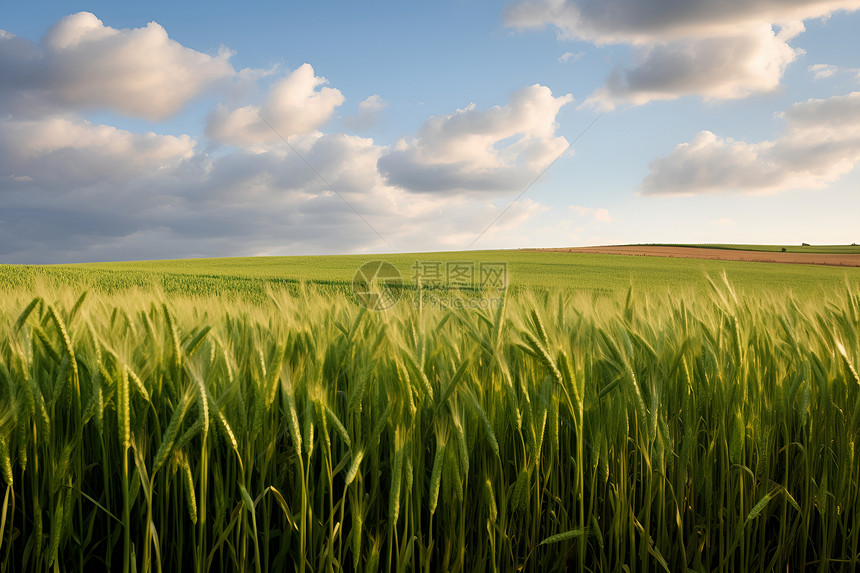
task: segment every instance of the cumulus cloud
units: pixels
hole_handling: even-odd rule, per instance
[[[804,29],[804,20],[826,17],[839,10],[851,11],[860,8],[860,0],[731,0],[717,2],[710,0],[609,0],[598,2],[587,0],[525,0],[510,7],[506,15],[508,25],[521,29],[555,26],[561,39],[590,41],[598,45],[627,44],[634,47],[634,65],[615,69],[605,84],[586,100],[587,104],[608,110],[622,103],[643,104],[656,99],[670,99],[695,94],[711,99],[729,99],[772,90],[778,86],[786,67],[797,58],[798,51],[788,43]]]
[[[463,248],[482,230],[471,225],[493,219],[501,211],[495,195],[456,192],[465,188],[507,189],[513,176],[532,176],[568,144],[556,134],[555,116],[571,96],[553,97],[548,89],[536,85],[513,94],[508,105],[483,111],[470,108],[428,120],[415,137],[394,150],[357,135],[320,132],[345,99],[307,64],[272,82],[261,103],[241,107],[272,70],[232,70],[227,51],[213,57],[190,50],[171,40],[157,23],[133,30],[114,30],[86,12],[67,17],[50,29],[38,44],[0,30],[0,246],[0,262],[35,263],[212,256],[381,251],[391,245],[400,250]],[[234,145],[210,156],[191,136],[135,132],[83,119],[82,111],[104,109],[154,120],[170,116],[209,86],[242,103],[221,105],[210,114],[206,128],[210,140]],[[451,179],[429,183],[441,193],[418,193],[402,176],[396,184],[378,167],[387,160],[410,178],[421,169],[448,169]],[[528,199],[515,205],[487,236],[517,229],[548,208]],[[359,103],[356,122],[369,121],[387,105],[377,94]],[[263,116],[280,133],[276,134],[259,118]]]
[[[328,82],[325,78],[316,76],[312,65],[305,63],[272,86],[263,105],[249,105],[231,110],[221,104],[209,117],[206,132],[209,137],[218,141],[242,147],[262,144],[290,137],[310,134],[327,123],[337,108],[346,100],[341,92],[335,88],[323,87]]]
[[[650,164],[650,172],[640,187],[642,194],[693,194],[728,191],[771,193],[791,189],[821,189],[851,170],[860,159],[860,91],[848,95],[810,100],[796,104],[782,116],[786,124],[784,132],[775,140],[750,143],[720,137],[709,131],[702,131],[689,142],[678,145],[668,156],[656,160]]]
[[[855,10],[860,8],[860,0],[726,0],[719,2],[708,0],[606,0],[599,2],[587,0],[525,0],[511,6],[505,15],[508,25],[523,29],[555,26],[564,39],[590,41],[601,45],[622,43],[647,44],[684,38],[730,36],[736,32],[739,26],[774,23],[782,27],[795,27],[803,20],[828,16],[840,10]]]
[[[99,125],[75,118],[52,117],[42,120],[0,120],[0,172],[19,182],[28,183],[36,180],[49,187],[71,186],[88,183],[122,181],[132,176],[173,167],[193,156],[195,143],[189,136],[158,135],[153,132],[138,134],[105,125]]]
[[[754,93],[770,91],[778,87],[786,67],[796,59],[797,51],[793,49],[768,26],[764,25],[749,33],[730,37],[683,40],[641,48],[636,51],[636,61],[632,67],[617,67],[611,72],[604,85],[587,98],[585,104],[604,109],[612,109],[620,104],[629,103],[639,105],[656,100],[671,100],[687,95],[699,95],[709,100],[742,98]]]
[[[215,57],[188,48],[169,38],[164,28],[155,22],[136,29],[115,29],[106,25],[90,12],[80,12],[63,18],[45,33],[39,45],[6,32],[0,33],[0,74],[4,79],[0,87],[0,106],[19,114],[40,114],[54,110],[107,108],[122,114],[159,121],[174,114],[216,80],[232,76],[234,71],[229,61],[231,54],[223,50]]]
[[[451,114],[431,117],[420,128],[415,138],[400,141],[391,152],[380,159],[379,168],[390,184],[413,192],[479,191],[503,191],[524,186],[568,147],[567,139],[556,135],[557,125],[555,119],[561,107],[573,100],[570,94],[554,97],[549,88],[538,84],[513,92],[506,106],[496,106],[484,111],[472,104]]]
[[[291,150],[281,143],[264,150],[238,150],[212,157],[195,148],[192,138],[135,133],[73,119],[50,118],[41,122],[12,120],[0,127],[0,262],[61,262],[211,256],[380,251],[388,248],[376,232],[397,249],[464,248],[479,231],[474,222],[492,220],[500,208],[485,200],[460,194],[413,194],[388,184],[376,166],[388,149],[367,138],[349,135],[315,133],[295,140]],[[512,210],[493,231],[515,228],[546,207],[528,200]],[[353,209],[371,224],[370,229]],[[315,167],[312,171],[301,157]]]
[[[51,120],[45,125],[16,124],[0,138],[0,262],[43,262],[256,254],[267,252],[324,251],[377,244],[377,238],[336,194],[293,153],[279,149],[258,153],[243,150],[213,158],[193,149],[193,143],[182,138],[131,133],[105,126]],[[383,196],[387,191],[374,167],[381,151],[368,140],[342,135],[317,136],[295,144],[316,168],[349,202],[381,226],[395,207]],[[48,135],[59,133],[69,138],[64,143]]]
[[[344,118],[344,124],[347,128],[359,131],[368,129],[376,125],[382,112],[390,106],[379,94],[374,94],[359,103],[357,114]]]

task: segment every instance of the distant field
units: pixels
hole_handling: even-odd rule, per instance
[[[391,262],[399,269],[407,286],[415,284],[414,262],[507,262],[510,285],[515,289],[557,289],[603,293],[623,292],[633,283],[642,292],[679,292],[679,289],[702,292],[708,289],[707,275],[715,277],[725,271],[733,285],[741,291],[763,289],[783,293],[791,291],[799,295],[818,292],[822,289],[860,283],[860,269],[691,259],[500,250],[486,251],[369,255],[228,258],[33,266],[0,265],[0,286],[33,288],[38,284],[49,286],[61,284],[77,288],[92,288],[98,291],[115,292],[137,287],[147,290],[155,285],[166,293],[182,293],[190,295],[236,295],[252,298],[265,297],[267,287],[289,286],[304,281],[341,290],[348,289],[356,270],[365,262],[382,259]]]
[[[860,254],[860,246],[854,245],[812,245],[808,246],[794,245],[766,245],[744,244],[679,244],[675,245],[665,244],[649,244],[649,246],[669,246],[737,250],[769,252],[781,252],[783,248],[788,252],[793,253],[843,254]]]

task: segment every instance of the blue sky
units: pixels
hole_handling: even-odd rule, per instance
[[[427,3],[371,2],[205,3],[21,3],[4,8],[0,30],[0,262],[32,263],[246,255],[278,255],[569,246],[645,242],[853,243],[860,239],[860,90],[860,0],[686,0],[527,0],[505,4],[469,1]]]

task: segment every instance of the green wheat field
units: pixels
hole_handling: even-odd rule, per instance
[[[376,256],[258,258],[55,266],[0,266],[0,567],[4,571],[499,571],[854,571],[860,559],[860,269],[515,251]],[[415,260],[506,261],[511,284],[505,291],[445,290],[445,298],[488,299],[489,305],[415,305],[411,265]],[[349,288],[356,268],[375,257],[398,266],[405,280],[399,304],[379,313],[358,305]]]

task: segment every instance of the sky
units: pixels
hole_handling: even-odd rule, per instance
[[[860,0],[519,0],[505,3],[473,0],[333,2],[41,2],[5,4],[0,19],[0,263],[48,263],[237,256],[373,253],[645,243],[849,244],[860,241],[860,23]]]

